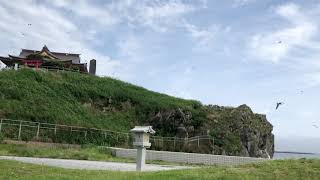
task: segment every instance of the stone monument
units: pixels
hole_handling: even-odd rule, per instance
[[[152,126],[134,126],[136,127],[130,130],[133,134],[134,132],[134,140],[133,144],[137,149],[136,166],[136,170],[138,171],[142,171],[144,166],[145,166],[146,152],[146,148],[148,148],[152,145],[151,144],[149,141],[150,134],[154,134],[155,132],[152,128]]]

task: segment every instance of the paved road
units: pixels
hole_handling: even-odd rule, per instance
[[[109,162],[94,161],[80,160],[72,160],[60,159],[40,158],[22,157],[4,156],[0,156],[0,160],[14,160],[23,162],[28,163],[44,165],[59,167],[73,169],[77,169],[98,170],[102,170],[123,171],[135,171],[136,167],[136,163],[131,163]],[[190,168],[192,167],[184,166],[160,165],[150,164],[146,164],[144,171],[161,171],[165,170],[184,169]]]

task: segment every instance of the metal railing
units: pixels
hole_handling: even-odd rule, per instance
[[[20,120],[4,119],[0,119],[0,133],[7,139],[27,141],[53,142],[56,143],[85,144],[90,143],[98,145],[104,145],[117,147],[132,148],[133,134],[125,132],[94,128],[57,124]],[[214,138],[205,135],[203,136],[198,136],[186,138],[173,137],[151,136],[150,141],[152,145],[150,149],[157,150],[189,152],[208,153],[213,153]]]
[[[5,138],[10,139],[28,141],[42,141],[46,142],[67,143],[78,144],[91,143],[101,145],[108,145],[124,147],[130,147],[130,142],[132,139],[131,134],[123,132],[103,129],[83,127],[79,126],[73,126],[67,125],[38,122],[20,120],[4,119],[0,119],[0,132]]]
[[[203,136],[187,137],[183,138],[175,137],[170,137],[152,136],[150,137],[150,141],[152,145],[151,149],[157,150],[176,151],[188,152],[207,153],[213,153],[214,143],[214,138],[208,135],[201,135]]]

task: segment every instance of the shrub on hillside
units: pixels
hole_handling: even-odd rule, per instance
[[[0,134],[0,144],[3,143],[4,139],[4,136],[1,132]]]

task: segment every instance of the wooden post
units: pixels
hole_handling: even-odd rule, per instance
[[[0,132],[1,134],[2,127],[3,119],[1,119],[0,126]]]
[[[20,121],[19,129],[18,136],[18,140],[22,139],[21,138],[21,133],[22,121]]]
[[[39,136],[40,126],[40,123],[38,123],[37,133],[36,137],[38,140]]]
[[[200,145],[200,139],[198,135],[198,149]]]
[[[85,139],[87,139],[87,131],[85,131]]]
[[[176,141],[176,137],[174,137],[174,149],[175,151]]]

